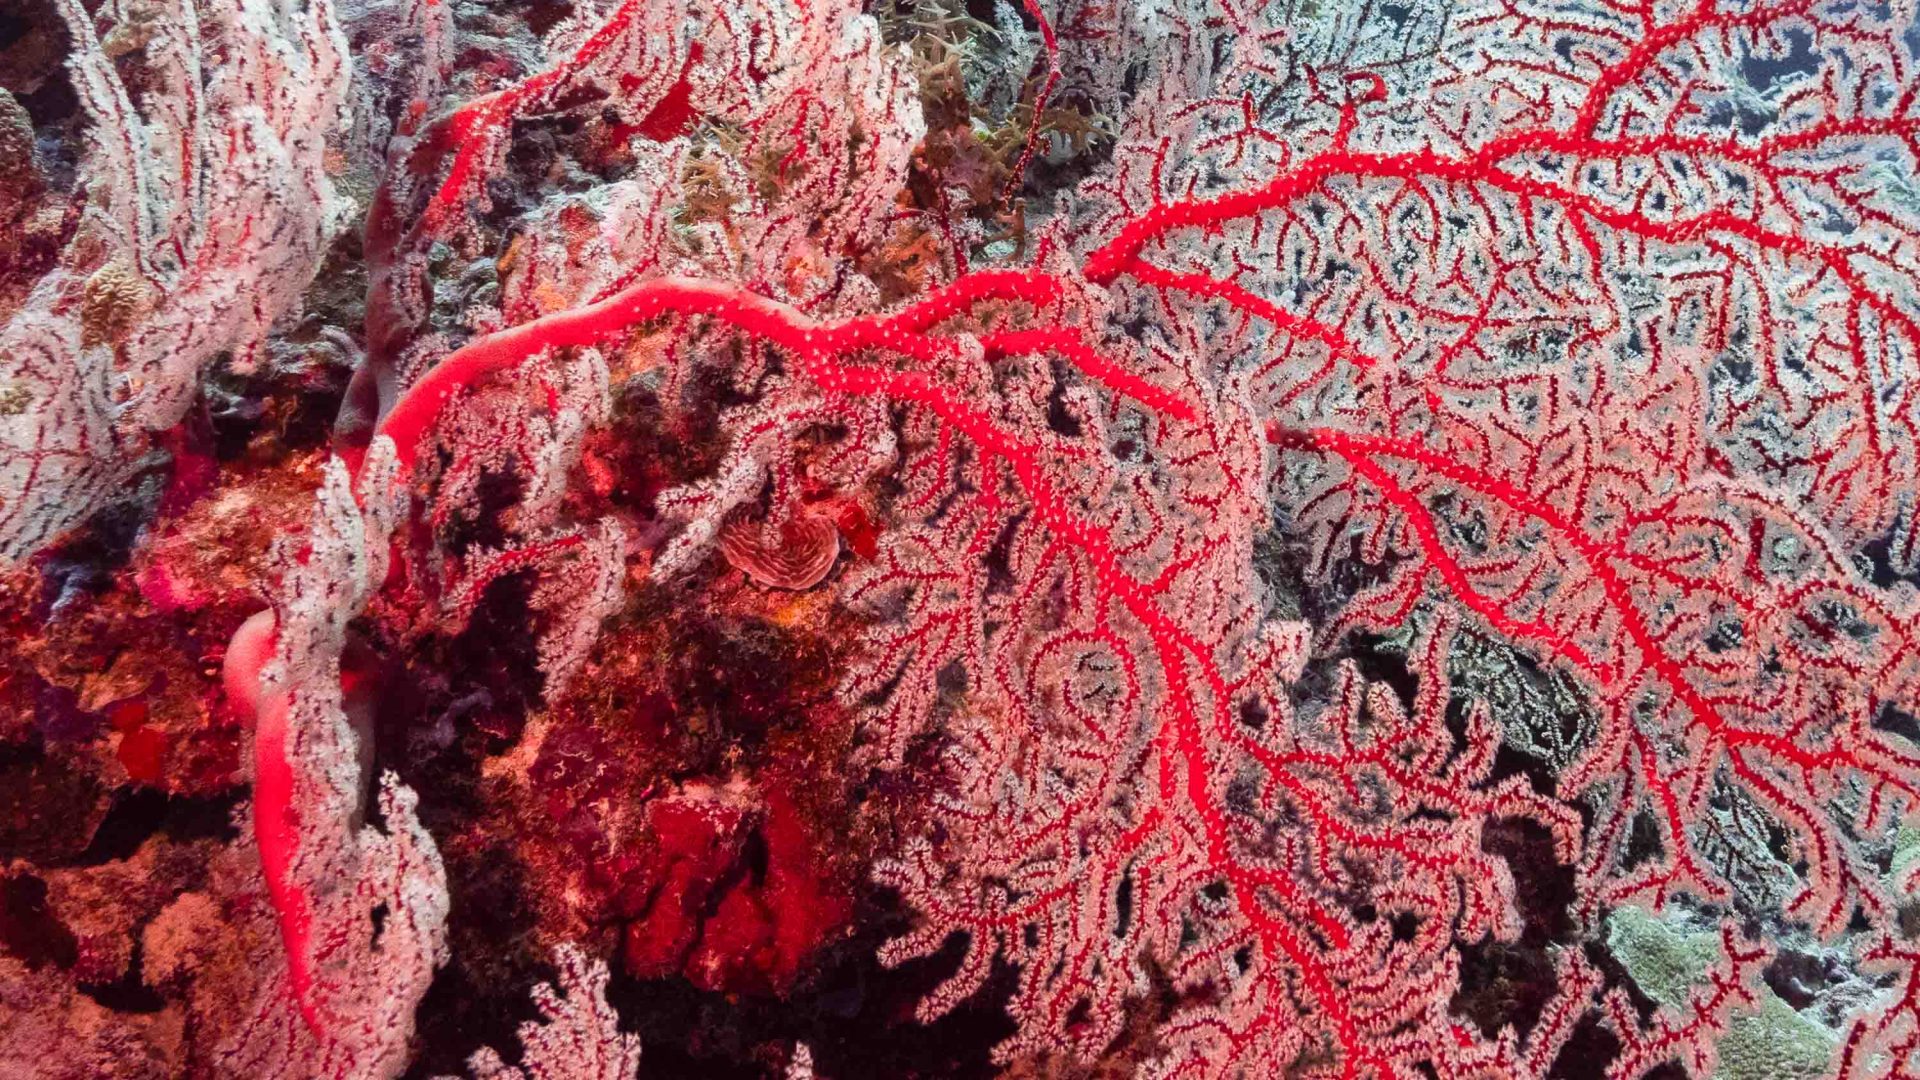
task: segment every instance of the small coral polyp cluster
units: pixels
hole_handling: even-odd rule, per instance
[[[960,4],[955,0],[43,0],[0,47],[0,540],[9,652],[0,674],[0,1072],[30,1076],[473,1077],[1111,1075],[1255,1077],[1920,1077],[1920,94],[1914,6],[1853,0],[1474,0]]]

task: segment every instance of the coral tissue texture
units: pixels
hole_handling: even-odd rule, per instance
[[[0,6],[0,1077],[565,1080],[756,1077],[1920,1079],[1920,14],[1905,0],[14,0]]]

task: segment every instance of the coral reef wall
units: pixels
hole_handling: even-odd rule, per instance
[[[0,23],[0,1074],[38,1077],[475,1078],[1104,1076],[1417,1078],[1920,1078],[1920,180],[1920,20],[1906,0],[18,0]]]

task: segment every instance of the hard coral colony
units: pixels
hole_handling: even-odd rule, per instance
[[[8,648],[0,677],[0,1075],[43,1077],[1219,1076],[1224,1077],[1920,1077],[1920,245],[1920,12],[1893,0],[874,0],[23,0],[0,20],[0,550]]]

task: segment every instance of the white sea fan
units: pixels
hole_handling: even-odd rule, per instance
[[[53,271],[0,331],[6,389],[26,401],[0,411],[0,558],[24,558],[99,508],[154,433],[179,421],[197,395],[203,369],[224,351],[248,365],[272,327],[294,310],[349,207],[335,195],[326,162],[329,134],[341,129],[350,72],[331,0],[112,0],[100,12],[127,42],[142,42],[144,77],[133,94],[95,29],[96,17],[78,0],[61,0],[59,7],[74,45],[68,70],[90,127],[80,169],[89,198],[81,232]],[[108,306],[120,308],[112,321],[98,316]]]
[[[538,984],[531,992],[542,1019],[521,1024],[522,1066],[507,1066],[495,1050],[483,1047],[468,1060],[473,1080],[634,1080],[638,1077],[642,1048],[638,1036],[619,1031],[619,1017],[604,997],[609,975],[606,964],[568,943],[555,949],[556,982]]]

